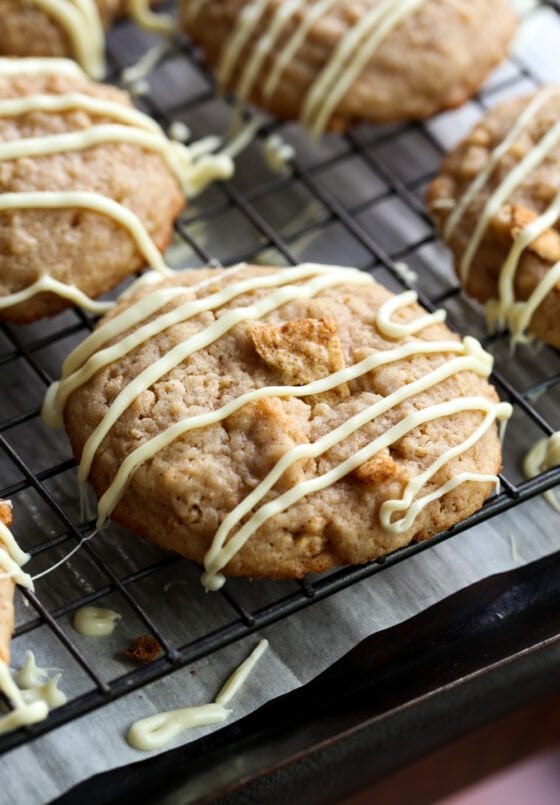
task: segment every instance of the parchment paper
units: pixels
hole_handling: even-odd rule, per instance
[[[242,717],[268,700],[307,682],[369,634],[395,624],[485,576],[510,569],[560,549],[560,517],[541,499],[535,499],[500,517],[433,548],[224,650],[0,757],[0,803],[44,803],[88,776],[147,756],[128,747],[125,737],[131,722],[154,712],[210,702],[227,676],[264,635],[271,645],[233,705],[232,719]],[[222,624],[233,615],[221,596],[203,594],[194,567],[180,561],[136,583],[134,591],[171,642],[184,643]],[[364,265],[369,255],[334,222],[321,222],[322,209],[296,182],[254,203],[266,220],[286,237],[314,220],[319,225],[292,240],[292,249],[302,259]],[[533,13],[524,24],[514,47],[543,80],[560,79],[560,28],[557,15],[544,7]],[[107,680],[130,669],[122,657],[122,649],[145,628],[117,596],[108,594],[95,603],[117,608],[124,616],[113,636],[102,639],[73,637]],[[71,697],[91,689],[91,682],[45,626],[13,642],[13,666],[22,665],[25,649],[32,648],[40,664],[63,669],[62,689]],[[53,609],[107,583],[89,556],[82,550],[54,574],[37,583],[37,594]],[[387,169],[408,180],[424,175],[437,166],[438,154],[419,129],[371,150]],[[186,226],[219,259],[243,250],[257,235],[235,210]],[[65,438],[33,420],[5,435],[37,473],[70,455]],[[134,567],[146,567],[162,554],[114,526],[91,543],[119,576]],[[372,197],[376,178],[349,152],[347,159],[317,173],[326,188],[345,205]],[[373,234],[389,241],[387,248],[397,250],[421,235],[425,222],[391,201],[362,211],[370,220]],[[522,389],[560,370],[558,354],[544,348],[537,358],[528,348],[511,357],[504,343],[495,349],[498,369]],[[34,490],[15,495],[17,537],[26,549],[60,532],[62,528]],[[3,414],[27,411],[40,402],[44,386],[23,362],[3,383]],[[447,287],[453,282],[447,253],[437,244],[415,251],[409,262],[419,275],[418,286],[430,290]],[[519,466],[526,449],[542,434],[525,415],[517,412],[506,438],[506,468],[510,477],[520,479]],[[458,111],[438,116],[427,125],[434,136],[447,147],[457,143],[481,112],[472,102]],[[252,583],[236,579],[228,583],[232,592],[251,609],[294,590],[293,583]],[[527,80],[514,80],[519,68],[508,61],[487,84],[501,89],[484,95],[487,105],[532,88]],[[299,145],[299,160],[310,165],[348,146],[336,137],[327,137],[320,147],[310,145],[296,127],[286,127],[287,137]],[[483,336],[481,309],[459,297],[448,305],[451,323],[464,331]],[[74,469],[47,482],[66,513],[79,521]],[[69,335],[63,344],[44,348],[38,357],[43,368],[57,376],[63,356],[81,337]],[[256,145],[241,160],[235,183],[241,189],[259,181],[251,173],[264,171]],[[164,65],[151,81],[155,98],[161,86],[171,93],[185,80],[180,65]],[[187,120],[197,135],[227,122],[225,107],[210,102],[205,116]],[[537,407],[560,429],[558,393],[553,390],[536,402]],[[15,331],[24,342],[64,326],[64,316],[53,322]],[[187,219],[220,202],[224,190],[214,187],[190,208]],[[32,562],[34,574],[73,547],[71,541]],[[200,264],[179,244],[170,251],[176,265]],[[35,617],[17,593],[17,620],[20,625]],[[0,484],[14,483],[14,467],[0,463]],[[170,746],[197,739],[215,727],[188,732]],[[132,28],[117,36],[138,37],[138,53],[150,40]],[[357,131],[358,142],[369,140],[373,128]],[[70,618],[62,616],[58,623],[71,633]],[[113,57],[119,52],[119,38],[112,40]],[[379,278],[396,287],[389,275]],[[280,263],[277,252],[266,256]],[[194,72],[189,80],[201,82]]]

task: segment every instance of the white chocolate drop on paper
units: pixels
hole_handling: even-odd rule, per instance
[[[121,614],[111,609],[91,606],[82,606],[75,613],[72,621],[74,629],[81,635],[95,637],[103,637],[112,634],[118,621],[122,618]]]
[[[159,749],[185,730],[224,722],[232,711],[225,708],[246,681],[254,667],[268,646],[268,640],[262,640],[246,659],[229,678],[216,698],[214,703],[159,713],[153,715],[135,722],[130,728],[127,738],[128,743],[134,748],[146,751]]]
[[[257,645],[246,659],[241,664],[228,679],[219,692],[215,700],[216,703],[225,706],[230,703],[233,698],[245,683],[251,672],[269,646],[268,640],[262,639]]]
[[[541,473],[553,468],[560,466],[560,431],[557,431],[549,437],[541,439],[535,443],[526,455],[523,462],[523,469],[526,479],[532,479]],[[558,491],[552,489],[544,493],[543,496],[551,507],[560,513],[560,499],[558,496]]]

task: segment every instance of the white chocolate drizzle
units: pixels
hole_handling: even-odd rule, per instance
[[[523,302],[515,299],[515,276],[524,251],[548,229],[556,224],[560,218],[560,191],[544,212],[525,226],[514,239],[508,254],[501,268],[498,283],[498,298],[486,302],[487,325],[490,330],[507,326],[510,332],[512,346],[530,341],[526,333],[535,312],[547,295],[560,280],[560,262],[553,265],[536,286],[528,299]],[[499,213],[517,187],[542,163],[560,142],[560,123],[556,123],[542,138],[505,176],[488,199],[468,241],[461,260],[459,271],[463,283],[467,283],[472,263],[492,218]],[[469,206],[486,185],[495,169],[546,103],[560,92],[558,86],[550,86],[539,91],[525,108],[506,137],[492,151],[484,168],[467,187],[444,224],[443,235],[446,240],[450,239],[462,220]]]
[[[543,438],[536,442],[526,455],[523,462],[523,470],[526,478],[530,479],[535,477],[541,473],[560,465],[560,431],[557,431],[548,438]],[[560,513],[560,500],[558,496],[558,492],[554,490],[549,490],[542,495],[551,507]]]
[[[302,104],[301,120],[317,138],[322,134],[337,106],[391,32],[419,9],[427,0],[381,0],[373,8],[365,12],[340,40],[329,59],[311,86]],[[336,5],[337,0],[317,0],[305,3],[301,0],[285,0],[277,4],[261,35],[257,36],[236,84],[236,91],[241,102],[247,100],[260,73],[265,60],[271,53],[278,52],[263,87],[264,97],[271,99],[284,72],[306,40],[315,24]],[[253,0],[243,7],[237,17],[232,35],[224,45],[217,68],[217,79],[225,87],[232,77],[242,53],[266,16],[270,0]],[[294,32],[280,48],[278,44],[288,23],[297,13],[300,18]],[[194,20],[207,0],[194,0],[187,8],[187,20]]]
[[[76,611],[73,618],[73,628],[81,635],[93,637],[103,637],[111,635],[115,628],[117,622],[121,619],[121,615],[117,612],[110,609],[91,606],[83,606]]]
[[[313,443],[297,445],[282,456],[265,478],[224,518],[205,557],[203,583],[209,589],[217,589],[224,583],[223,568],[264,523],[306,496],[330,486],[423,423],[467,411],[480,411],[483,420],[461,443],[443,453],[423,473],[409,481],[400,500],[384,501],[380,521],[385,530],[394,534],[406,533],[423,507],[466,482],[498,484],[497,476],[466,472],[457,475],[438,488],[418,499],[418,493],[443,466],[473,447],[496,422],[510,417],[512,409],[508,403],[495,403],[482,396],[459,398],[414,411],[328,472],[300,484],[258,508],[278,480],[297,461],[319,457],[364,426],[408,400],[460,372],[470,371],[487,378],[492,368],[492,357],[470,336],[461,341],[450,339],[405,341],[388,350],[373,352],[356,364],[301,386],[257,387],[213,411],[183,418],[133,450],[123,461],[99,502],[97,527],[101,527],[121,499],[134,472],[147,460],[189,431],[219,423],[250,402],[267,397],[304,397],[328,391],[383,366],[421,354],[449,355],[449,359],[424,376],[383,397]],[[84,446],[79,469],[80,482],[85,483],[100,444],[118,419],[139,395],[194,352],[212,344],[235,325],[260,318],[289,301],[310,298],[326,288],[342,284],[370,284],[370,276],[355,269],[309,264],[240,280],[200,298],[189,299],[142,325],[142,320],[156,313],[169,300],[172,289],[166,286],[142,298],[91,335],[65,362],[61,381],[50,388],[43,407],[43,415],[49,423],[60,424],[67,397],[102,368],[119,359],[160,332],[199,313],[218,309],[241,294],[259,289],[276,289],[253,304],[224,311],[210,325],[197,331],[145,369],[117,395]],[[444,320],[442,311],[394,321],[394,314],[416,302],[416,292],[410,291],[387,300],[378,311],[376,326],[387,339],[405,339]],[[135,324],[141,326],[108,348],[101,346]],[[174,291],[184,293],[197,289],[181,286]],[[399,520],[392,520],[395,513],[403,515]],[[228,277],[227,271],[218,276]]]
[[[130,728],[127,739],[129,744],[136,749],[148,751],[160,748],[184,731],[192,728],[224,722],[232,711],[225,707],[246,681],[254,667],[268,646],[268,640],[261,640],[249,656],[236,670],[226,682],[215,699],[214,703],[159,713],[137,721]]]

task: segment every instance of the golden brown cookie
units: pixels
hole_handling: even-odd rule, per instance
[[[134,110],[126,93],[112,87],[96,84],[81,76],[79,69],[71,61],[37,63],[32,60],[0,60],[0,318],[18,322],[28,322],[58,313],[73,301],[67,298],[69,285],[92,299],[109,290],[133,272],[162,259],[160,254],[170,241],[174,219],[184,206],[183,195],[166,157],[166,149],[184,147],[171,144],[152,120]],[[51,292],[42,292],[47,277],[60,285]],[[73,302],[84,303],[74,295]]]
[[[15,589],[15,584],[13,580],[9,578],[0,578],[0,661],[8,665],[10,654],[10,642],[14,624],[14,614],[13,601]],[[7,527],[11,526],[12,516],[12,506],[6,501],[0,500],[0,521]],[[0,551],[6,549],[0,539]]]
[[[182,28],[203,51],[204,57],[222,86],[235,91],[239,98],[284,119],[299,119],[317,135],[325,129],[341,131],[358,122],[387,122],[428,117],[443,109],[459,106],[475,93],[492,69],[504,58],[517,21],[507,0],[317,0],[181,0]]]
[[[443,162],[440,173],[429,188],[427,203],[444,239],[453,253],[456,270],[467,292],[486,305],[490,326],[509,327],[514,342],[525,341],[527,332],[560,348],[560,85],[552,85],[530,96],[507,101],[497,106],[478,123],[467,137]]]
[[[358,269],[311,265],[280,269],[243,265],[234,269],[187,271],[124,299],[67,361],[62,382],[50,390],[43,412],[52,425],[62,414],[83,481],[88,477],[100,499],[100,524],[107,515],[163,547],[206,564],[208,586],[220,586],[222,573],[255,577],[296,577],[346,564],[365,563],[414,540],[426,539],[474,512],[492,492],[501,461],[495,421],[509,415],[511,406],[500,404],[487,379],[493,361],[473,338],[461,342],[442,322],[441,314],[426,315],[410,293],[396,297]]]

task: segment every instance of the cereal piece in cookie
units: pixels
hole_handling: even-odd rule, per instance
[[[502,461],[495,420],[509,417],[512,407],[500,402],[487,380],[493,361],[474,338],[459,339],[442,323],[440,314],[425,314],[412,292],[396,297],[358,269],[309,264],[281,269],[245,265],[230,269],[188,270],[123,300],[69,359],[61,382],[50,391],[43,410],[51,422],[63,416],[83,483],[88,477],[99,499],[99,525],[109,516],[144,537],[205,565],[204,585],[215,590],[227,575],[284,578],[372,560],[414,540],[426,539],[476,511],[493,491]],[[150,320],[150,334],[142,326]]]
[[[517,23],[508,0],[319,0],[315,2],[301,0],[182,0],[181,17],[184,30],[201,49],[220,86],[235,91],[241,102],[250,102],[282,119],[300,119],[317,137],[326,129],[345,131],[356,122],[384,122],[426,118],[441,110],[459,106],[475,93],[492,69],[504,58]]]
[[[486,305],[490,327],[509,327],[513,343],[526,341],[529,334],[560,348],[560,85],[550,85],[529,96],[501,103],[478,123],[470,134],[444,161],[439,175],[429,188],[427,203],[444,239],[453,253],[457,272],[467,292]]]
[[[181,184],[188,179],[190,166],[186,147],[170,141],[152,119],[134,109],[127,94],[113,87],[99,85],[88,80],[77,65],[67,60],[0,59],[0,319],[24,323],[55,314],[74,302],[97,312],[108,307],[91,301],[146,265],[169,274],[161,255],[170,241],[174,219],[185,205]]]

